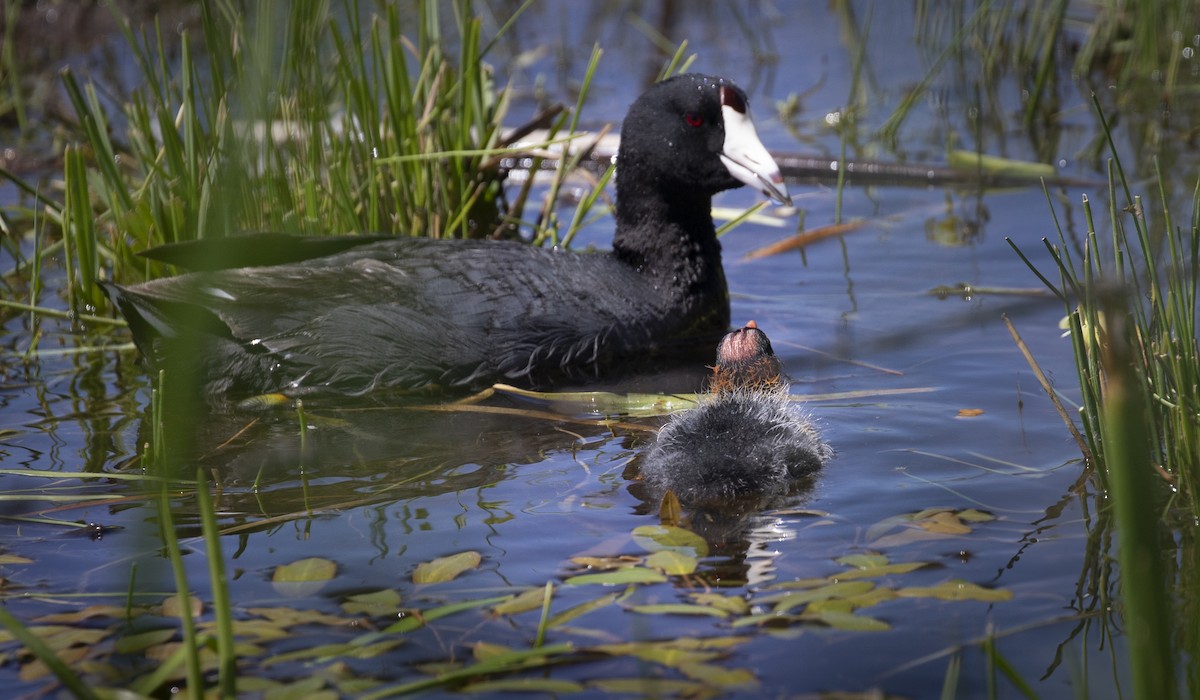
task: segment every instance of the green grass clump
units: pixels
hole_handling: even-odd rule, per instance
[[[1200,516],[1200,347],[1197,343],[1197,271],[1200,260],[1200,179],[1193,188],[1191,220],[1179,222],[1172,215],[1164,175],[1158,171],[1158,208],[1151,214],[1140,196],[1133,196],[1120,160],[1114,157],[1109,166],[1109,233],[1099,236],[1089,199],[1082,200],[1087,229],[1084,241],[1073,241],[1058,227],[1058,244],[1045,241],[1061,282],[1053,284],[1018,250],[1024,260],[1064,303],[1082,399],[1083,452],[1113,506],[1119,546],[1122,601],[1136,697],[1175,697],[1174,660],[1188,654],[1193,660],[1188,678],[1194,695],[1200,688],[1200,617],[1190,599],[1200,581],[1197,557],[1185,555],[1176,563],[1172,549],[1186,552],[1194,546],[1196,521]],[[1180,594],[1180,614],[1172,614],[1171,578]],[[1114,154],[1109,128],[1101,113],[1101,122]]]
[[[261,5],[249,17],[229,0],[201,4],[198,36],[181,33],[175,63],[161,27],[137,28],[119,18],[143,82],[134,92],[117,96],[118,110],[100,96],[104,92],[64,70],[62,82],[79,122],[66,138],[63,202],[46,201],[42,225],[66,247],[50,246],[40,255],[65,253],[71,309],[78,314],[103,304],[95,279],[133,282],[167,272],[135,254],[158,245],[261,231],[307,234],[377,233],[437,237],[513,237],[521,227],[537,241],[567,241],[597,203],[610,173],[601,179],[570,222],[556,219],[554,194],[582,153],[574,151],[531,222],[522,216],[527,204],[538,207],[527,186],[509,204],[500,163],[514,137],[503,129],[511,91],[493,83],[487,52],[527,5],[523,5],[488,40],[471,1],[387,3],[367,13],[353,0],[334,8],[321,0]],[[541,158],[557,157],[544,149],[557,143],[559,130],[575,127],[600,50],[595,50],[575,111],[551,108],[517,131],[545,128],[549,135],[537,148]],[[38,269],[37,262],[25,264],[27,274]]]

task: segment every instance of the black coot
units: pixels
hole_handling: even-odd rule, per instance
[[[811,422],[789,402],[789,387],[767,336],[751,321],[744,327],[726,335],[718,347],[718,357],[709,388],[711,395],[698,407],[675,415],[661,430],[642,467],[642,476],[657,491],[673,490],[684,505],[712,507],[749,496],[784,496],[798,480],[813,475],[834,453]]]
[[[633,103],[623,124],[618,159],[615,238],[612,253],[592,254],[540,249],[517,242],[411,239],[371,240],[347,250],[301,262],[193,273],[128,287],[105,285],[110,298],[128,321],[138,347],[154,366],[180,367],[195,375],[207,393],[362,393],[378,388],[477,387],[501,380],[535,386],[663,356],[679,356],[708,345],[729,327],[728,295],[711,214],[711,195],[746,183],[781,202],[790,202],[777,166],[756,136],[744,92],[726,79],[689,73],[654,85]]]

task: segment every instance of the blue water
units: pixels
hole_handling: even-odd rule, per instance
[[[884,580],[893,587],[935,585],[954,578],[1013,592],[1012,600],[996,603],[898,599],[861,611],[891,624],[886,632],[851,632],[796,625],[777,631],[732,630],[724,620],[643,615],[614,606],[581,618],[547,641],[594,642],[751,634],[721,665],[752,670],[759,682],[745,697],[872,689],[919,698],[938,693],[955,650],[963,649],[959,697],[980,696],[987,680],[979,642],[993,632],[1006,660],[1046,698],[1087,687],[1093,698],[1115,696],[1111,678],[1126,676],[1122,637],[1099,643],[1100,619],[1071,619],[1091,598],[1077,599],[1096,500],[1069,492],[1081,472],[1080,454],[1000,320],[1010,317],[1060,392],[1077,396],[1068,340],[1059,336],[1063,305],[1044,294],[932,295],[939,284],[1037,291],[1041,286],[1004,240],[1008,236],[1049,269],[1040,238],[1057,236],[1040,186],[983,192],[970,188],[852,186],[842,194],[842,217],[862,222],[855,230],[796,252],[745,262],[743,255],[795,232],[795,215],[780,228],[748,222],[722,239],[735,324],[753,319],[769,334],[800,395],[862,392],[861,396],[813,400],[806,407],[838,452],[811,491],[740,520],[704,568],[749,583],[723,591],[756,599],[770,584],[837,573],[844,555],[878,551],[894,562],[929,562],[936,566]],[[528,418],[415,412],[369,403],[314,405],[313,450],[300,454],[294,414],[266,415],[238,444],[220,446],[254,416],[214,416],[202,432],[211,450],[200,463],[223,480],[216,507],[225,527],[313,507],[317,514],[256,527],[222,538],[237,607],[309,607],[334,614],[345,594],[395,587],[413,608],[485,596],[574,574],[571,557],[643,554],[629,533],[659,520],[628,479],[649,442],[649,432]],[[823,117],[847,104],[853,54],[844,23],[825,6],[751,5],[738,10],[689,4],[670,33],[700,55],[694,69],[725,74],[749,87],[760,136],[775,151],[837,154],[841,145]],[[16,355],[31,342],[26,316],[10,316],[0,336],[6,352],[0,394],[0,454],[5,469],[115,472],[139,453],[150,382],[128,351],[21,363]],[[0,567],[3,577],[40,594],[125,591],[135,561],[141,585],[163,592],[171,587],[154,545],[154,507],[135,486],[119,482],[86,485],[66,478],[65,488],[126,499],[49,515],[121,528],[97,540],[39,525],[8,524],[3,550],[33,559],[33,564]],[[541,74],[548,94],[568,98],[595,40],[606,48],[585,121],[617,120],[660,61],[625,16],[588,4],[550,4],[535,9],[496,50],[499,76],[528,91]],[[859,121],[863,142],[927,70],[930,52],[913,47],[909,5],[854,6],[860,26],[870,14],[868,103]],[[445,619],[382,657],[355,665],[366,675],[405,681],[419,676],[411,664],[471,656],[465,645],[480,641],[528,647],[537,611],[510,622],[469,613]],[[949,132],[976,144],[961,85],[946,75],[906,122],[898,150],[851,149],[852,157],[941,162]],[[872,525],[931,507],[982,509],[997,516],[965,535],[882,546],[873,543]],[[1094,134],[1087,101],[1073,92],[1062,96],[1065,121],[1055,159],[1067,177],[1101,178],[1076,156]],[[337,562],[337,578],[316,596],[287,600],[268,585],[273,567],[313,555]],[[1016,81],[1007,78],[997,89],[1007,100],[1003,132],[983,131],[984,152],[1032,159],[1034,150],[1019,128]],[[415,564],[469,549],[482,554],[481,567],[453,582],[422,588],[409,583]],[[676,675],[623,658],[559,666],[547,673],[584,682],[615,676]],[[790,185],[808,229],[835,223],[836,194],[831,185]],[[205,560],[191,501],[181,498],[176,509],[195,589],[206,596]],[[626,604],[682,601],[700,585],[680,578],[641,587]],[[799,143],[775,117],[774,102],[804,92]],[[555,612],[602,595],[600,588],[565,586],[556,592]],[[74,344],[69,327],[44,321],[43,349]],[[703,368],[656,380],[675,391],[695,390]],[[6,492],[47,487],[46,481],[6,473],[0,480]],[[581,244],[606,245],[612,222],[603,218],[582,235]],[[722,194],[716,206],[745,207],[756,201],[752,192]],[[1084,192],[1102,202],[1103,187],[1072,186],[1062,192],[1073,206]],[[10,611],[31,618],[56,607],[36,601]],[[515,55],[542,47],[542,58],[517,66]],[[26,513],[32,505],[4,501],[0,513]],[[969,232],[951,244],[934,234],[947,229]],[[1064,662],[1043,681],[1061,645]],[[1000,697],[1017,697],[1014,687],[1001,682]],[[0,672],[12,682],[16,667],[10,662]],[[532,95],[514,108],[533,111]],[[765,46],[773,59],[754,60]]]

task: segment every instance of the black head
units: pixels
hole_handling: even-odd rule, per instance
[[[748,99],[742,90],[724,78],[686,73],[654,85],[633,103],[623,124],[618,159],[618,197],[632,188],[646,188],[672,196],[710,196],[720,191],[749,184],[778,201],[790,203],[777,166],[758,138],[749,114]]]

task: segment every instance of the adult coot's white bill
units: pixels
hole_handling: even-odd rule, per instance
[[[151,364],[190,371],[209,393],[361,393],[377,388],[476,387],[502,380],[540,386],[565,377],[589,374],[650,358],[684,354],[707,345],[729,327],[729,302],[711,211],[712,194],[746,184],[781,202],[790,202],[777,166],[756,136],[744,92],[724,78],[689,73],[654,85],[633,103],[624,122],[618,155],[616,229],[611,253],[593,254],[540,249],[517,242],[413,239],[377,240],[302,262],[192,273],[129,287],[105,285],[110,298],[128,321],[136,342]]]

